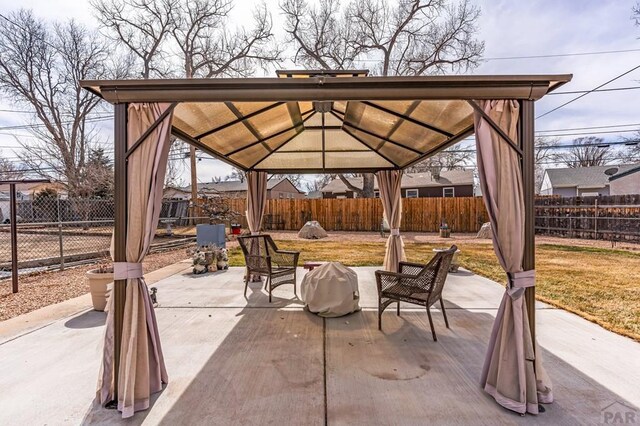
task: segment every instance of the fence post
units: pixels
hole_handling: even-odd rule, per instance
[[[60,196],[58,193],[57,200],[57,204],[58,226],[59,247],[60,265],[60,270],[63,271],[64,269],[64,256],[63,241],[62,222],[61,209]]]
[[[595,201],[595,208],[594,225],[595,235],[594,239],[597,240],[598,238],[598,199],[596,196]]]

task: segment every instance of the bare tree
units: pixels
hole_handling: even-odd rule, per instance
[[[287,179],[298,189],[302,188],[302,175],[298,174],[274,174],[270,176],[269,175],[269,179],[273,179],[277,180],[282,179]]]
[[[306,0],[283,0],[279,5],[285,17],[285,30],[288,36],[287,41],[297,49],[292,61],[311,67],[320,67],[326,69],[339,69],[353,66],[363,60],[372,64],[372,73],[379,75],[413,75],[438,74],[446,71],[459,72],[477,66],[484,49],[484,43],[475,38],[477,20],[480,12],[466,0],[454,5],[445,0],[397,0],[393,5],[384,0],[352,0],[346,7],[341,9],[337,0],[321,0],[319,6],[310,6]],[[373,197],[374,175],[363,174],[363,188],[354,187],[344,176],[340,176],[347,187],[362,197]]]
[[[632,9],[632,15],[631,19],[635,21],[636,26],[640,26],[640,2],[638,2]]]
[[[85,169],[89,152],[97,142],[96,133],[93,124],[97,118],[90,118],[90,114],[98,105],[100,99],[81,88],[78,81],[82,79],[95,79],[117,77],[126,72],[126,66],[112,62],[111,50],[105,41],[74,21],[49,27],[41,20],[34,17],[31,11],[21,10],[8,14],[8,19],[0,21],[0,90],[14,102],[33,111],[35,117],[28,130],[37,138],[28,144],[23,144],[24,151],[19,155],[23,163],[42,177],[63,181],[67,184],[70,195],[81,195],[82,188],[92,183],[86,181]]]
[[[602,138],[590,136],[574,139],[572,143],[572,146],[562,153],[558,154],[558,159],[568,167],[574,168],[579,167],[601,166],[609,163],[614,157],[610,145],[606,144]]]
[[[0,180],[22,179],[25,175],[24,167],[22,167],[16,163],[11,161],[6,158],[0,157]]]
[[[232,171],[229,175],[225,176],[224,181],[238,181],[243,182],[246,180],[246,176],[244,171],[240,169],[234,167],[233,166]]]
[[[323,174],[317,176],[313,181],[309,181],[305,182],[305,186],[304,187],[307,192],[313,192],[322,190],[328,183],[337,178],[337,174]]]
[[[441,172],[450,170],[461,169],[470,165],[474,157],[474,152],[470,149],[462,149],[453,147],[444,150],[406,169],[407,172],[411,173],[430,172],[435,179],[439,178]]]
[[[535,140],[534,163],[535,161],[535,179],[536,191],[540,190],[544,176],[544,174],[549,162],[554,162],[558,160],[557,148],[559,145],[560,140],[558,138],[538,137]]]
[[[250,29],[242,27],[235,31],[229,30],[230,26],[228,20],[233,4],[231,0],[185,0],[177,4],[174,13],[174,26],[172,30],[173,39],[178,50],[183,67],[184,76],[188,78],[197,77],[208,78],[222,76],[232,77],[253,75],[257,66],[265,67],[270,63],[280,61],[281,48],[273,42],[272,23],[271,16],[263,3],[254,10],[253,18],[254,26]]]
[[[153,76],[165,76],[170,70],[169,64],[163,60],[163,48],[165,43],[174,27],[174,12],[177,7],[177,0],[95,0],[90,3],[95,10],[97,18],[105,29],[108,37],[125,47],[140,65],[140,74],[142,78],[147,79]]]
[[[632,137],[625,138],[626,144],[625,142],[626,147],[623,151],[621,156],[623,161],[629,163],[636,163],[640,162],[640,131],[636,131]]]

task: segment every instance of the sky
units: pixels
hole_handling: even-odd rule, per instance
[[[558,91],[573,91],[590,90],[640,64],[640,30],[631,19],[631,10],[636,0],[471,0],[482,10],[478,25],[478,38],[485,41],[485,61],[470,74],[573,74],[573,80]],[[619,131],[640,129],[640,89],[593,93],[535,121],[539,134],[551,135],[587,132],[611,141],[618,141],[632,133]],[[19,7],[34,9],[36,15],[51,20],[75,19],[89,27],[98,27],[87,0],[0,0],[0,13],[5,14]],[[0,111],[0,156],[15,159],[15,151],[19,149],[18,139],[29,141],[29,134],[24,130],[2,130],[3,127],[29,123],[29,114]],[[217,176],[225,176],[231,172],[230,166],[202,155],[198,165],[198,181],[206,182]],[[536,117],[577,96],[570,94],[548,96],[536,103]],[[230,24],[240,26],[257,2],[253,0],[236,0]],[[608,88],[640,86],[640,68],[606,86]],[[283,19],[279,14],[276,0],[269,0],[265,2],[273,14],[275,36],[283,38],[281,30]],[[100,124],[100,133],[105,145],[109,145],[112,132],[110,121]],[[617,126],[612,128],[558,132],[558,130],[595,126]],[[18,109],[0,96],[0,109]],[[566,55],[580,55],[537,58],[501,59],[528,56]],[[602,51],[628,51],[616,53],[589,55],[582,54]],[[571,135],[561,137],[566,144],[579,135]],[[184,181],[188,182],[188,170],[184,170]],[[601,131],[614,131],[615,133],[593,134]],[[368,63],[364,62],[356,65],[366,68]]]

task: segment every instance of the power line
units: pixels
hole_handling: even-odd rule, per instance
[[[629,86],[631,87],[626,87],[614,88],[594,90],[588,91],[589,90],[583,91],[569,91],[553,92],[546,94],[549,95],[564,95],[573,94],[590,93],[603,92],[620,91],[633,90],[640,89],[640,86]]]
[[[543,114],[535,118],[538,119],[558,110],[569,104],[578,100],[592,92],[599,89],[608,84],[640,68],[640,64],[631,69],[615,77],[587,92],[580,95],[562,104]]]
[[[587,52],[575,52],[556,54],[539,55],[521,56],[501,57],[485,58],[484,61],[501,60],[524,59],[556,58],[559,57],[584,56],[597,55],[610,54],[623,53],[636,52],[640,51],[640,49],[625,49],[623,50],[597,51]]]
[[[553,58],[563,57],[582,56],[600,55],[609,54],[628,53],[640,51],[640,49],[623,49],[619,50],[602,51],[580,52],[574,52],[555,54],[520,56],[493,57],[483,58],[480,60],[485,62],[503,60],[530,59]],[[351,62],[360,63],[379,63],[383,61],[373,59],[355,59]],[[395,59],[388,62],[393,63],[397,63],[402,60]]]
[[[536,133],[543,132],[550,132],[569,131],[582,130],[595,129],[610,128],[621,127],[625,127],[640,126],[640,123],[631,123],[627,124],[605,125],[600,126],[578,127],[572,128],[558,129],[536,130]]]

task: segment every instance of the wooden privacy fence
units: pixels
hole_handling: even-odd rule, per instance
[[[536,234],[586,239],[596,239],[616,241],[631,241],[640,242],[640,195],[617,195],[615,196],[583,197],[537,197],[536,202]]]
[[[265,229],[299,230],[307,220],[317,220],[327,231],[380,231],[383,212],[381,201],[376,198],[357,198],[355,199],[276,199],[268,200],[263,225]],[[482,224],[489,220],[481,197],[459,197],[457,198],[425,198],[403,199],[403,212],[401,230],[413,232],[438,232],[441,220],[445,220],[453,232],[477,232]],[[226,201],[230,204],[231,209],[239,213],[244,213],[246,209],[246,200],[242,198],[231,198]],[[241,216],[238,221],[243,227],[247,226],[245,217]]]

